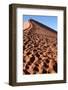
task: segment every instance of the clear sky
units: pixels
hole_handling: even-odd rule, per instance
[[[51,28],[57,31],[57,16],[42,16],[30,15],[24,15],[23,18],[24,22],[30,20],[28,19],[33,19],[45,25],[46,25]]]

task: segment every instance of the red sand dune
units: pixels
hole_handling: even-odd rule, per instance
[[[27,21],[29,22],[24,22],[24,32],[23,30],[24,34],[24,36],[23,40],[24,38],[23,51],[23,58],[24,56],[23,61],[23,70],[24,74],[36,74],[51,73],[57,73],[57,32],[52,29],[49,27],[38,22],[39,21],[31,20]]]

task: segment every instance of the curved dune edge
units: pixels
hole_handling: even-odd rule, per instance
[[[30,30],[32,27],[32,25],[30,21],[26,21],[28,22],[24,22],[23,29],[24,30]]]

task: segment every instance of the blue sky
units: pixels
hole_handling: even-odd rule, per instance
[[[57,16],[42,16],[30,15],[24,15],[23,18],[24,22],[30,20],[28,19],[33,19],[40,22],[41,23],[48,26],[57,31]]]

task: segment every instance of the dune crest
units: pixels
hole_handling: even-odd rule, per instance
[[[28,29],[32,28],[32,23],[31,25],[30,21],[26,21],[28,22],[24,22],[23,29],[26,30],[30,30]]]

